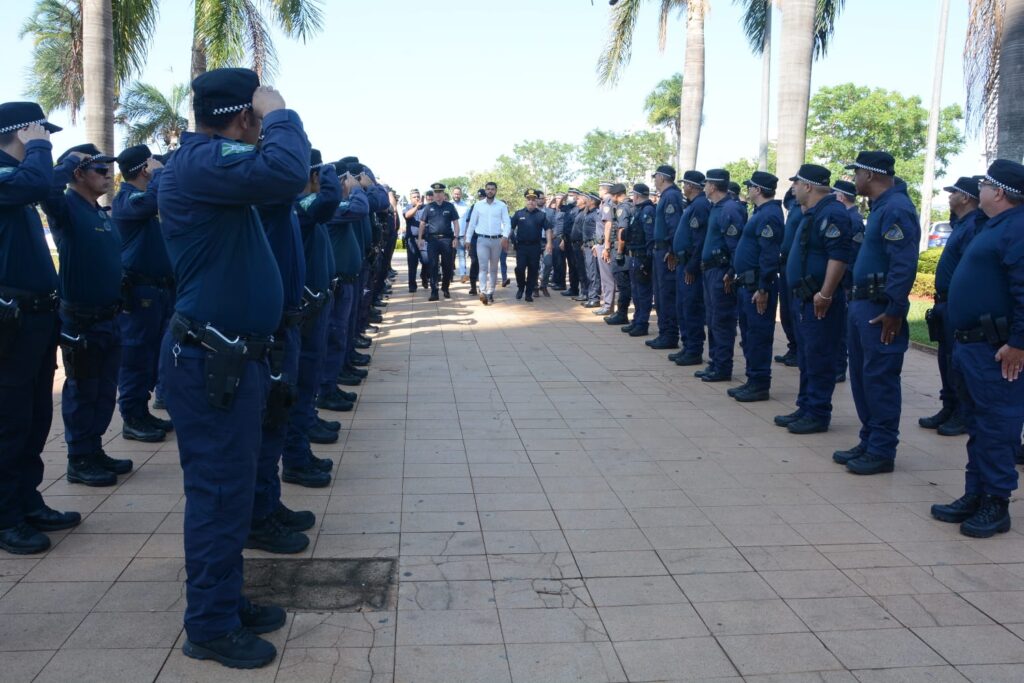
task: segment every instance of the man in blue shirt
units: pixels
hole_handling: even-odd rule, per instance
[[[920,229],[917,213],[909,197],[895,184],[894,157],[883,151],[864,151],[846,168],[855,170],[855,182],[858,194],[869,198],[871,206],[862,244],[853,268],[853,287],[848,317],[849,374],[854,402],[862,425],[859,443],[851,449],[834,453],[833,459],[854,474],[867,475],[893,471],[898,441],[901,401],[900,377],[905,353],[909,345],[909,333],[906,317],[909,310],[909,293],[916,276]]]
[[[628,312],[632,297],[628,258],[623,240],[623,236],[634,211],[632,201],[627,195],[627,189],[624,183],[616,183],[608,189],[612,202],[612,223],[611,230],[608,234],[609,244],[608,252],[616,293],[614,312],[604,318],[605,324],[622,326],[629,323]]]
[[[949,195],[951,233],[940,256],[935,275],[935,304],[927,316],[930,338],[938,343],[938,365],[941,384],[939,397],[943,407],[937,414],[919,419],[919,426],[928,429],[936,429],[939,434],[945,436],[955,436],[966,432],[965,412],[957,395],[957,384],[950,376],[953,348],[953,331],[947,324],[947,304],[950,284],[954,273],[967,247],[984,225],[986,218],[978,204],[979,187],[977,178],[960,177],[954,185],[945,188]]]
[[[796,331],[796,313],[793,309],[792,304],[791,288],[786,277],[788,259],[797,230],[802,219],[802,211],[795,197],[791,186],[784,196],[782,201],[786,214],[786,219],[783,242],[781,246],[781,254],[779,280],[780,304],[779,304],[781,324],[787,340],[787,350],[785,354],[775,356],[774,360],[788,367],[798,367]]]
[[[430,187],[434,192],[434,201],[424,207],[419,232],[419,248],[427,252],[429,261],[431,294],[427,301],[439,301],[438,288],[439,284],[445,298],[450,298],[449,286],[453,275],[455,247],[458,241],[459,225],[459,215],[455,207],[445,199],[445,184],[435,183]]]
[[[947,314],[954,333],[953,365],[962,382],[968,436],[964,496],[950,504],[933,506],[930,513],[939,520],[960,524],[961,534],[981,538],[1008,531],[1011,524],[1008,508],[1009,498],[1019,482],[1014,460],[1021,447],[1021,436],[1024,429],[1024,384],[1021,380],[1024,367],[1024,164],[1001,159],[994,162],[979,181],[979,206],[989,219],[967,247],[950,281]]]
[[[272,87],[260,87],[258,76],[248,69],[216,69],[197,77],[192,84],[197,133],[183,133],[180,147],[164,171],[158,198],[162,228],[178,285],[178,300],[161,355],[166,404],[176,427],[185,491],[184,543],[186,576],[185,655],[243,669],[266,665],[277,655],[274,646],[256,635],[282,627],[287,617],[281,608],[255,606],[242,596],[243,570],[242,547],[250,531],[263,416],[271,380],[267,359],[273,338],[281,323],[285,297],[281,274],[254,205],[294,200],[307,184],[310,149],[301,121]],[[282,513],[277,522],[290,526],[296,521]]]
[[[653,282],[655,273],[654,262],[654,252],[656,217],[656,209],[650,198],[650,188],[645,184],[640,183],[633,186],[631,196],[633,207],[625,233],[625,241],[629,252],[630,266],[631,289],[634,306],[634,316],[631,323],[620,329],[634,338],[648,335],[649,319],[654,299]]]
[[[682,189],[686,202],[667,260],[669,267],[675,274],[676,298],[676,317],[678,321],[680,337],[683,343],[682,349],[677,353],[669,354],[668,358],[680,366],[693,366],[703,364],[703,356],[707,315],[704,294],[703,281],[700,264],[712,205],[704,191],[705,175],[698,171],[693,170],[684,172]],[[663,197],[658,206],[665,203],[667,197]],[[669,216],[670,210],[666,206],[665,215]]]
[[[846,209],[850,217],[852,230],[852,239],[850,263],[854,263],[864,238],[864,223],[856,201],[856,187],[851,181],[839,180],[833,184],[833,192],[836,198]],[[837,365],[836,369],[837,383],[845,382],[846,376],[848,351],[847,346],[847,317],[844,313],[840,345],[837,356]],[[848,267],[843,280],[843,288],[846,295],[845,305],[849,305],[849,299],[852,292],[852,269]]]
[[[686,203],[682,193],[676,183],[676,171],[671,165],[658,166],[652,177],[655,187],[663,196],[655,208],[655,221],[653,239],[653,252],[646,255],[651,259],[654,268],[650,281],[653,289],[654,307],[657,311],[658,336],[646,342],[649,347],[656,349],[674,349],[678,347],[681,321],[677,318],[677,303],[675,274],[670,270],[669,259],[673,254],[672,247]]]
[[[786,274],[795,317],[800,384],[794,413],[775,417],[775,423],[795,434],[808,434],[827,431],[831,422],[832,401],[836,380],[836,355],[842,330],[845,295],[841,283],[848,264],[852,236],[849,215],[831,192],[829,169],[818,165],[804,163],[792,179],[794,196],[801,207],[802,217],[788,257]]]
[[[694,374],[705,382],[723,382],[732,380],[733,359],[737,320],[737,299],[733,285],[731,268],[732,256],[738,243],[741,229],[746,222],[739,202],[728,195],[729,173],[726,169],[711,169],[706,173],[705,191],[711,203],[707,232],[700,257],[703,274],[705,301],[707,305],[707,322],[709,341],[709,363],[706,369],[698,371]]]
[[[516,299],[522,299],[525,292],[525,300],[531,303],[538,281],[538,268],[542,251],[550,253],[552,246],[552,232],[545,212],[538,207],[539,194],[537,190],[529,189],[524,194],[526,201],[526,208],[518,210],[511,218],[511,227],[516,249],[516,260],[515,275],[517,288]]]
[[[156,388],[160,343],[173,310],[173,273],[160,228],[157,206],[157,195],[163,164],[152,157],[149,147],[143,144],[125,148],[117,158],[123,181],[112,205],[112,219],[122,241],[121,253],[125,287],[124,309],[118,319],[121,330],[122,346],[118,401],[123,421],[123,438],[147,442],[161,442],[174,425],[151,415],[147,406],[151,393]]]
[[[779,178],[767,172],[757,171],[745,182],[748,198],[756,208],[744,227],[733,258],[733,269],[741,314],[746,321],[746,334],[743,349],[746,365],[747,383],[737,388],[728,390],[728,394],[740,402],[768,401],[771,381],[771,365],[778,297],[777,280],[779,258],[784,227],[781,201],[774,199]]]
[[[53,176],[52,147],[48,136],[62,129],[48,122],[38,104],[30,102],[8,102],[0,105],[0,252],[7,256],[0,260],[0,480],[0,550],[19,555],[43,552],[50,547],[50,540],[43,532],[67,529],[80,524],[81,516],[76,512],[59,512],[46,506],[38,489],[45,469],[40,455],[52,424],[53,399],[52,395],[59,324],[56,312],[58,279],[44,236],[42,224],[35,205],[49,195]]]
[[[115,319],[121,308],[122,291],[121,240],[110,219],[108,210],[98,205],[98,199],[112,189],[114,157],[102,154],[94,145],[86,144],[70,148],[58,160],[50,196],[42,203],[60,255],[61,342],[66,378],[62,393],[62,412],[69,458],[67,476],[69,482],[101,487],[116,485],[118,474],[125,474],[132,469],[132,460],[111,458],[103,452],[102,439],[111,421],[115,407],[120,356],[120,329]]]

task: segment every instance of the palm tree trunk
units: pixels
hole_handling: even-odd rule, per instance
[[[681,97],[681,122],[679,152],[680,171],[695,169],[700,135],[704,95],[705,73],[705,49],[704,30],[705,0],[691,0],[687,3],[686,46]]]
[[[194,36],[193,44],[191,54],[191,79],[193,80],[200,75],[207,71],[207,60],[206,45],[203,39],[198,36]],[[188,130],[193,131],[196,129],[191,86],[189,90],[188,121]]]
[[[769,3],[765,19],[764,38],[762,49],[762,78],[760,135],[759,146],[758,169],[762,171],[768,171],[768,155],[770,112],[771,45],[772,15],[772,7]]]
[[[781,36],[780,72],[783,76],[780,81],[778,105],[778,155],[776,175],[783,179],[794,175],[805,158],[807,117],[809,103],[816,4],[815,0],[786,0],[783,12]]]
[[[97,146],[105,154],[115,154],[114,129],[115,89],[114,78],[112,0],[83,0],[82,7],[83,66],[83,86],[86,139]]]
[[[929,123],[925,163],[921,195],[921,204],[920,221],[921,227],[920,250],[926,249],[930,232],[938,130],[941,111],[941,96],[949,7],[949,0],[942,0],[939,19],[939,27],[933,75],[932,97],[929,115]]]
[[[1005,10],[1000,55],[999,71],[998,126],[998,157],[1020,162],[1024,159],[1024,0],[1005,0]]]

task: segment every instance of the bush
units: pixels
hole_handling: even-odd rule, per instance
[[[919,272],[913,285],[910,293],[915,296],[930,297],[934,296],[935,292],[935,277],[934,273]]]
[[[917,273],[935,274],[939,259],[943,251],[942,247],[927,250],[919,255],[919,259],[917,269]]]

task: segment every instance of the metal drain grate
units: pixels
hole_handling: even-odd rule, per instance
[[[328,611],[373,611],[387,608],[396,564],[396,559],[246,559],[244,571],[245,580],[244,590],[245,596],[257,603],[273,604],[289,610]]]

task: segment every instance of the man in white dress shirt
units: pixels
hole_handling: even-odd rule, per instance
[[[485,186],[486,199],[475,204],[472,215],[466,228],[465,243],[471,243],[475,234],[477,238],[477,254],[481,269],[480,300],[486,305],[493,302],[493,295],[497,282],[501,251],[508,249],[508,240],[511,230],[511,224],[508,209],[504,202],[496,198],[497,184],[489,181]]]

